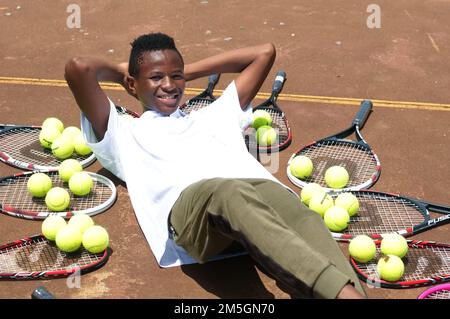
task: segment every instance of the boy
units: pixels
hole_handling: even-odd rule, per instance
[[[126,182],[132,204],[141,227],[159,264],[164,267],[211,260],[237,240],[255,260],[277,279],[304,296],[322,298],[361,298],[364,293],[355,274],[318,215],[302,206],[296,195],[274,177],[247,152],[242,133],[251,110],[247,107],[258,91],[271,69],[276,55],[274,45],[267,44],[230,51],[186,65],[172,38],[162,33],[142,35],[133,42],[129,62],[116,65],[94,58],[74,58],[66,64],[65,77],[82,112],[82,129],[86,139],[103,166]],[[219,99],[206,108],[186,116],[178,109],[185,87],[185,82],[214,73],[239,73]],[[114,109],[114,105],[99,86],[98,81],[110,81],[122,84],[130,94],[138,99],[145,111],[139,119],[127,120],[119,117]]]

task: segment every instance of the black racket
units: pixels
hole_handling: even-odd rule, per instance
[[[405,267],[404,274],[398,281],[392,282],[380,279],[377,269],[377,264],[382,255],[379,248],[381,241],[376,241],[377,251],[375,258],[367,263],[360,263],[351,258],[350,259],[352,265],[359,277],[370,286],[389,288],[410,288],[436,284],[450,280],[450,246],[449,244],[426,241],[415,241],[408,241],[409,248],[407,255],[402,259]]]
[[[277,103],[277,98],[283,87],[283,85],[286,79],[286,73],[283,71],[278,71],[275,78],[272,88],[271,96],[266,100],[260,104],[253,108],[253,113],[257,110],[262,110],[266,111],[271,115],[272,121],[272,127],[277,131],[277,140],[271,145],[262,145],[257,142],[255,129],[253,127],[249,127],[244,133],[244,137],[246,142],[247,147],[252,154],[253,149],[259,152],[271,152],[280,151],[288,147],[292,140],[291,130],[287,119],[283,111],[282,111]]]
[[[70,195],[70,204],[68,208],[61,212],[54,212],[48,209],[45,202],[45,198],[38,198],[34,197],[28,192],[27,185],[29,179],[36,171],[18,173],[14,175],[0,178],[0,212],[9,215],[16,217],[35,220],[41,220],[50,215],[58,215],[64,218],[69,218],[76,214],[96,215],[106,210],[113,205],[117,197],[117,191],[113,182],[104,176],[95,173],[87,172],[93,178],[93,186],[91,192],[85,196],[77,196],[71,193],[68,187],[68,184],[63,182],[59,177],[58,171],[54,170],[50,171],[38,171],[46,174],[51,178],[53,187],[61,187],[67,190]]]
[[[42,147],[39,141],[39,134],[41,130],[41,126],[24,126],[9,124],[0,124],[0,160],[11,166],[26,170],[44,170],[57,169],[62,161],[54,156],[50,150]],[[83,156],[78,155],[74,152],[71,158],[78,160],[84,168],[95,161],[95,156],[93,153]],[[136,117],[140,116],[136,113],[120,106],[116,106],[117,114]]]
[[[430,288],[429,288],[420,294],[417,299],[450,299],[450,283],[445,283],[447,284],[442,284],[434,286]]]
[[[7,244],[0,245],[0,279],[38,279],[47,278],[66,277],[77,272],[83,274],[96,269],[104,265],[107,261],[111,251],[107,248],[104,252],[97,254],[90,253],[82,247],[77,251],[70,253],[63,252],[57,248],[54,242],[49,242],[42,234],[21,239]]]
[[[203,92],[187,101],[179,108],[186,114],[188,114],[194,110],[198,110],[203,108],[207,106],[216,100],[213,94],[213,90],[219,79],[220,74],[213,74],[208,77],[208,86]]]
[[[366,235],[375,239],[381,239],[383,234],[394,233],[407,237],[443,224],[450,222],[450,206],[435,204],[421,200],[403,196],[387,193],[364,190],[360,191],[351,191],[358,199],[360,208],[357,214],[351,217],[348,227],[341,233],[331,233],[336,240],[346,241],[351,239],[358,235]],[[438,213],[443,215],[436,218],[432,218],[430,212]],[[336,197],[337,193],[331,193],[332,197]]]
[[[287,174],[291,182],[302,188],[309,183],[317,183],[324,187],[326,191],[337,191],[328,187],[325,182],[324,177],[326,170],[332,166],[342,166],[348,171],[350,179],[347,185],[338,191],[358,190],[368,188],[374,184],[379,178],[381,171],[381,165],[378,158],[369,145],[363,138],[360,131],[364,124],[372,108],[372,102],[369,100],[363,100],[361,104],[360,108],[350,127],[344,131],[309,144],[294,153],[288,161]],[[290,166],[292,159],[299,155],[303,155],[309,157],[313,163],[314,168],[311,176],[303,180],[296,177],[291,173]],[[355,133],[357,141],[343,139],[353,133]]]

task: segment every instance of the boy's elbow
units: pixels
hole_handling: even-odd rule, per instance
[[[73,57],[66,63],[65,68],[65,73],[64,75],[66,80],[69,82],[78,78],[89,71],[89,67],[86,62],[82,57]]]
[[[273,59],[276,57],[276,49],[274,44],[272,43],[267,43],[263,45],[262,54],[263,54]]]

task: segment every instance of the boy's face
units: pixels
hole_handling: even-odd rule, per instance
[[[140,101],[144,107],[148,108],[155,109],[164,114],[168,115],[176,111],[182,97],[185,88],[184,67],[183,61],[177,52],[173,50],[161,50],[148,52],[143,55],[138,77],[131,81],[131,86],[133,86]]]

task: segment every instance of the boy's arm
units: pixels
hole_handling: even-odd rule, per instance
[[[109,101],[106,95],[99,85],[99,81],[109,81],[121,84],[125,87],[125,81],[127,74],[126,63],[118,64],[113,64],[97,58],[85,58],[75,57],[68,61],[65,67],[65,78],[74,96],[79,107],[91,123],[96,136],[99,141],[103,139],[107,129],[110,106]]]
[[[243,109],[250,103],[257,93],[267,76],[274,62],[276,54],[275,48],[271,43],[262,45],[234,50],[210,57],[194,63],[185,65],[185,77],[187,81],[215,73],[240,73],[235,80],[236,85],[241,107]]]

